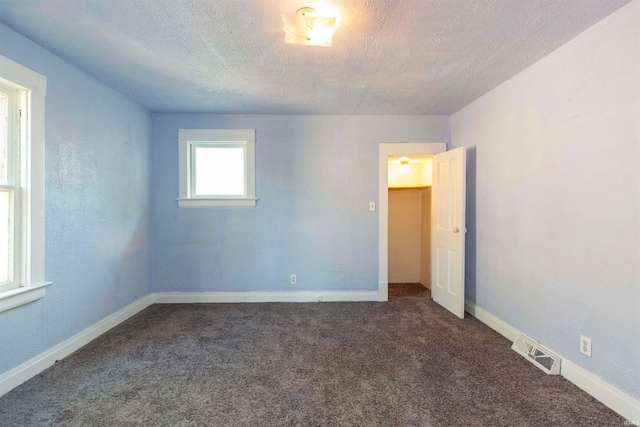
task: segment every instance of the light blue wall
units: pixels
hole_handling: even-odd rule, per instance
[[[636,88],[640,67],[638,44],[638,2],[631,3],[549,56],[449,118],[442,116],[301,116],[153,114],[148,112],[0,24],[0,53],[48,77],[46,141],[46,279],[54,281],[44,300],[0,314],[0,373],[8,371],[148,293],[154,292],[249,291],[345,291],[376,290],[378,280],[378,213],[368,212],[368,201],[378,201],[378,143],[383,142],[448,142],[469,148],[467,264],[466,294],[471,301],[632,395],[639,398],[640,328],[638,279],[640,275],[640,97]],[[255,128],[256,134],[258,207],[251,209],[178,209],[177,136],[178,128]],[[593,357],[588,359],[578,353],[579,334],[593,338]],[[288,284],[291,273],[298,274],[298,286]],[[150,270],[150,235],[153,265]]]
[[[517,328],[563,356],[596,374],[636,398],[640,398],[640,176],[640,92],[637,87],[640,69],[640,2],[633,2],[594,26],[550,55],[452,116],[452,146],[466,146],[469,150],[468,187],[467,296],[480,307]],[[579,335],[593,339],[592,359],[579,353]]]
[[[153,120],[153,176],[152,209],[154,292],[251,291],[349,291],[376,290],[378,281],[378,213],[368,211],[368,202],[378,199],[378,147],[380,142],[449,142],[449,118],[444,116],[305,116],[156,114]],[[256,128],[257,188],[258,203],[256,208],[238,209],[181,209],[177,207],[178,185],[178,132],[179,128]],[[297,273],[298,285],[289,285],[289,276]]]
[[[0,25],[0,54],[5,56],[48,77],[48,91],[46,102],[46,153],[45,213],[46,219],[45,278],[55,283],[48,288],[44,299],[0,314],[0,374],[47,350],[150,292],[149,220],[150,148],[151,117],[149,113],[8,28]]]

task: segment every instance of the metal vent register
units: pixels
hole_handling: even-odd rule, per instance
[[[548,374],[555,375],[560,374],[561,361],[560,357],[551,352],[533,340],[523,335],[518,335],[513,344],[512,349],[520,354],[535,365]]]

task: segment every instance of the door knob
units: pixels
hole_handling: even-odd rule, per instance
[[[460,228],[457,227],[453,228],[453,233],[459,233],[459,229]]]

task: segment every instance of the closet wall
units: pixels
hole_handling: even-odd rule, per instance
[[[389,283],[420,283],[430,288],[430,217],[431,195],[430,188],[417,188],[413,189],[389,189]]]

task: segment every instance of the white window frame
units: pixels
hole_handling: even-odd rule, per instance
[[[46,77],[39,74],[1,55],[0,56],[0,83],[17,91],[16,99],[21,111],[20,120],[19,165],[20,169],[18,187],[14,194],[18,207],[16,221],[17,228],[13,235],[20,239],[19,252],[14,254],[16,260],[14,273],[15,281],[11,288],[0,291],[0,312],[5,311],[37,300],[45,296],[45,287],[52,283],[44,280],[44,178],[45,172],[44,157]]]
[[[22,168],[20,164],[20,153],[23,142],[21,138],[21,130],[24,126],[24,122],[18,112],[23,110],[26,103],[25,93],[12,85],[8,85],[0,80],[0,91],[8,96],[8,141],[5,167],[7,180],[6,184],[0,184],[0,191],[9,193],[9,223],[1,226],[9,225],[10,262],[8,266],[10,282],[0,283],[0,292],[14,289],[19,287],[21,283],[22,267],[22,230],[21,226],[22,220],[22,197],[20,184],[22,180],[20,175]]]
[[[178,135],[179,149],[179,189],[178,206],[182,208],[230,207],[255,207],[257,202],[255,186],[255,129],[179,129]],[[245,185],[245,194],[238,196],[224,196],[196,195],[194,189],[195,158],[194,153],[196,147],[236,147],[245,149],[244,163]]]

